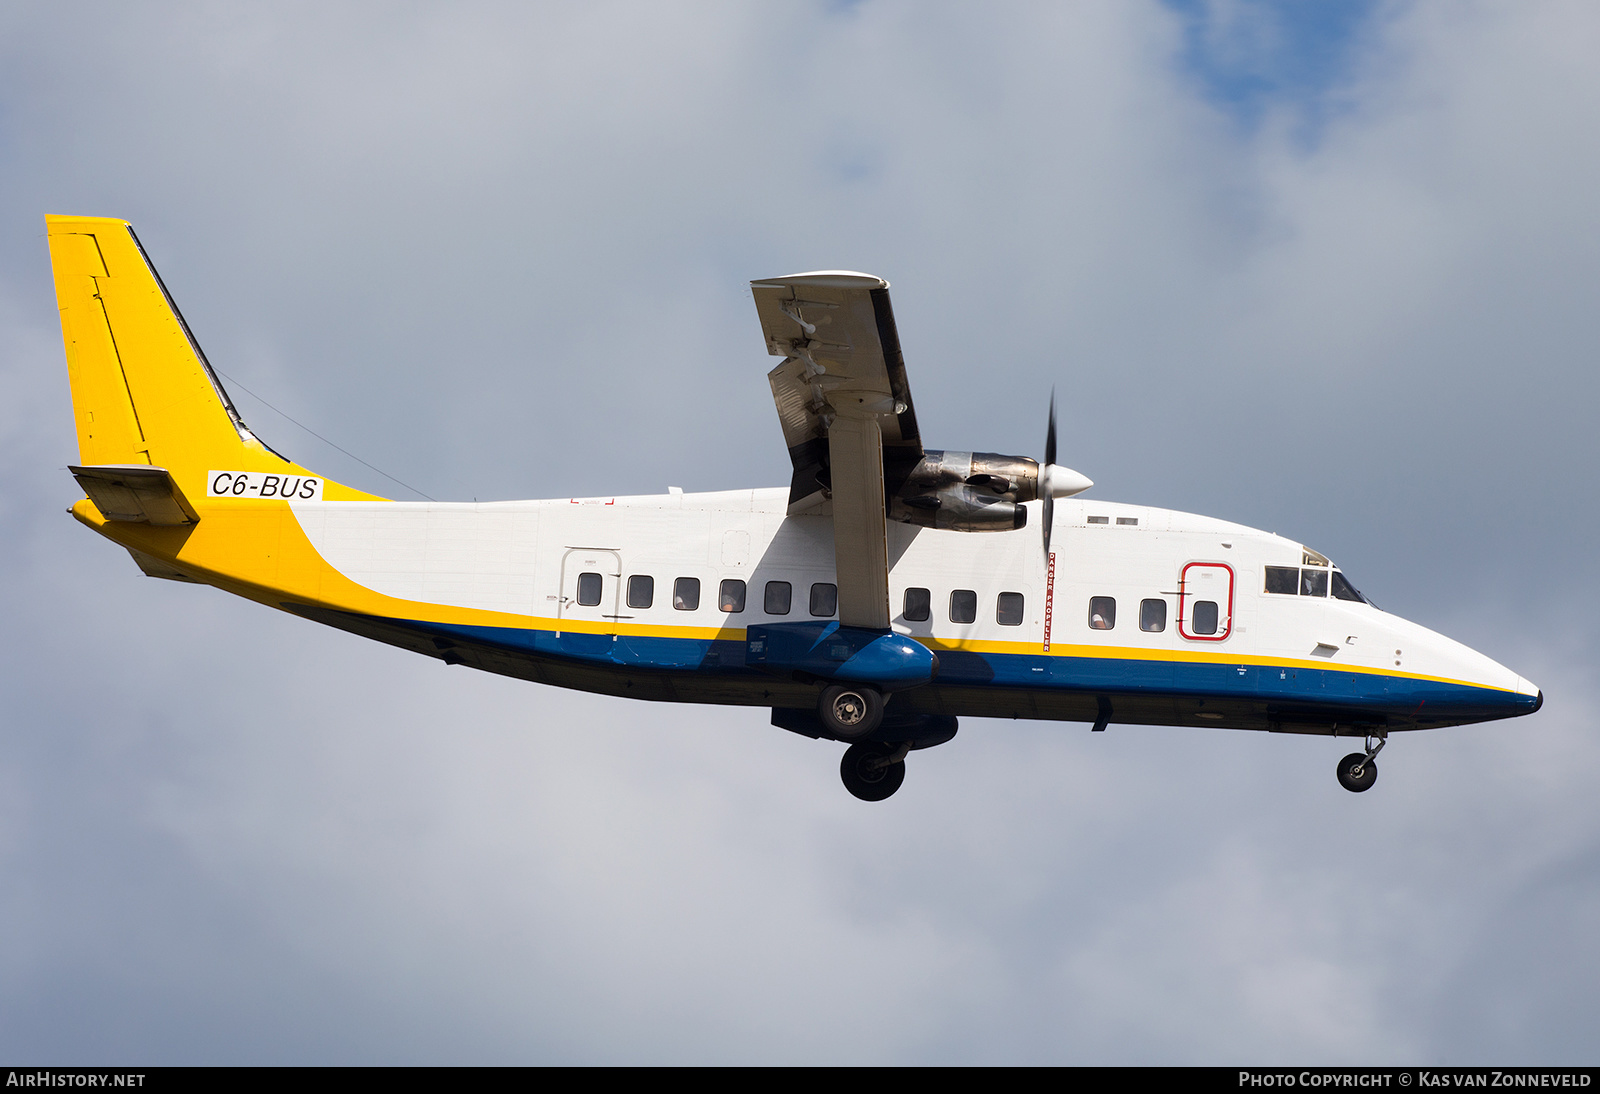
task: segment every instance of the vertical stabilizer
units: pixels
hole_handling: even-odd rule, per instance
[[[145,464],[165,468],[188,496],[204,498],[207,470],[309,473],[263,445],[245,426],[127,222],[118,219],[47,216],[48,237],[69,372],[81,463],[85,467]],[[360,494],[338,487],[336,493]]]
[[[81,461],[85,465],[141,463],[187,469],[221,460],[236,463],[246,447],[265,451],[242,425],[125,221],[106,218],[51,217],[47,218],[50,248],[69,370]]]

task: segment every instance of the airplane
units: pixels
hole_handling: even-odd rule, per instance
[[[885,280],[861,273],[826,270],[751,282],[767,355],[782,359],[767,375],[794,473],[787,488],[466,504],[392,501],[333,481],[277,453],[246,426],[127,221],[48,216],[47,225],[81,460],[69,469],[85,493],[70,514],[126,550],[149,577],[203,583],[289,613],[440,660],[544,684],[642,700],[768,708],[774,727],[845,745],[840,778],[857,799],[881,802],[902,786],[908,753],[950,742],[962,717],[1046,719],[1079,723],[1224,728],[1362,739],[1336,766],[1338,782],[1353,793],[1372,788],[1388,734],[1527,715],[1542,707],[1542,690],[1485,655],[1374,606],[1328,557],[1299,542],[1219,519],[1082,497],[1092,481],[1057,463],[1053,396],[1042,458],[924,448]]]

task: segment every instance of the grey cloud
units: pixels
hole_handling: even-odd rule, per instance
[[[1201,98],[1178,67],[1182,27],[1160,6],[946,8],[870,3],[850,8],[470,7],[402,12],[387,6],[10,9],[0,20],[0,453],[6,713],[0,771],[0,1043],[10,1057],[63,1062],[1232,1062],[1579,1061],[1591,1049],[1597,954],[1584,933],[1595,884],[1594,596],[1584,579],[1593,526],[1595,218],[1593,16],[1583,6],[1388,8],[1310,146],[1283,112],[1246,131]],[[1331,778],[1340,743],[1295,737],[969,721],[951,745],[919,755],[902,794],[875,810],[843,795],[835,749],[770,729],[762,712],[664,708],[552,691],[435,665],[203,590],[152,581],[70,519],[72,428],[40,219],[48,211],[131,218],[212,358],[239,381],[384,470],[439,497],[565,496],[779,484],[786,477],[746,280],[808,267],[860,267],[890,278],[925,433],[955,446],[1034,452],[1051,384],[1063,395],[1064,453],[1110,497],[1201,511],[1277,530],[1329,551],[1384,605],[1471,643],[1542,683],[1550,701],[1533,719],[1396,739],[1373,794],[1349,796]],[[389,485],[239,395],[253,427],[296,458],[380,493]]]

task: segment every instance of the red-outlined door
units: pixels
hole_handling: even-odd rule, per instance
[[[1178,630],[1183,639],[1199,641],[1223,641],[1231,634],[1234,591],[1234,571],[1225,563],[1192,562],[1185,565],[1180,576],[1179,591]]]

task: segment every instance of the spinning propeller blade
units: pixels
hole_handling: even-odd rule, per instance
[[[1055,393],[1052,389],[1043,463],[1040,474],[1040,495],[1042,502],[1042,534],[1046,568],[1049,563],[1055,499],[1073,496],[1092,487],[1093,482],[1078,472],[1055,464],[1057,427],[1055,404]]]
[[[1051,480],[1056,454],[1056,438],[1057,426],[1055,404],[1055,392],[1053,387],[1049,407],[1049,414],[1044,454],[1041,489],[1042,507],[1042,535],[1045,565],[1048,570],[1053,520],[1054,496]]]

